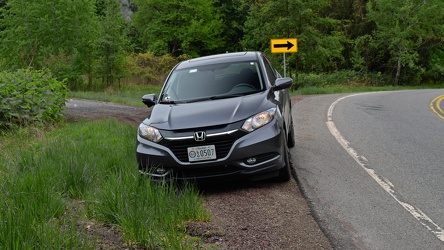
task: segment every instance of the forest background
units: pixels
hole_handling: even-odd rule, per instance
[[[270,54],[270,40],[277,38],[298,38],[298,52],[286,55],[287,72],[295,79],[296,87],[333,84],[328,76],[335,75],[349,83],[374,86],[389,85],[415,85],[441,83],[444,76],[444,2],[440,0],[216,0],[0,0],[0,71],[7,72],[28,68],[36,70],[49,69],[56,78],[64,81],[71,90],[100,90],[128,85],[161,84],[171,68],[179,61],[195,57],[218,53],[251,50],[263,51],[282,72],[282,54]]]

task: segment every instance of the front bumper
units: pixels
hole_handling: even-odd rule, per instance
[[[221,157],[214,160],[198,162],[190,162],[185,158],[177,155],[177,147],[173,151],[170,147],[151,142],[139,136],[137,138],[137,159],[139,166],[139,172],[157,179],[165,179],[167,180],[171,178],[179,180],[186,179],[191,180],[208,179],[245,179],[258,180],[277,176],[279,170],[285,166],[284,153],[284,141],[286,137],[278,121],[275,120],[259,129],[235,139],[232,144]]]

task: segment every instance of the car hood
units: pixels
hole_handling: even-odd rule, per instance
[[[239,97],[224,99],[178,104],[157,104],[153,109],[150,117],[145,120],[144,123],[163,130],[171,130],[186,129],[200,127],[205,127],[232,123],[246,119],[251,116],[275,106],[272,101],[267,98],[268,91],[265,92]]]

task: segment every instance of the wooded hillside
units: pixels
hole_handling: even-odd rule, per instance
[[[153,67],[168,61],[163,72],[180,60],[209,54],[248,50],[260,50],[268,54],[277,67],[281,64],[282,54],[270,54],[270,38],[298,38],[298,52],[287,55],[287,64],[293,76],[297,73],[321,73],[348,70],[362,74],[381,74],[387,76],[391,84],[414,84],[440,82],[444,77],[444,2],[440,0],[218,0],[9,0],[0,0],[1,11],[0,28],[0,70],[12,71],[20,68],[49,69],[60,79],[67,79],[71,88],[90,88],[95,85],[110,86],[135,75],[135,68]],[[140,62],[151,62],[141,66]]]

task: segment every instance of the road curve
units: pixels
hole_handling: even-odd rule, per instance
[[[444,203],[443,159],[444,121],[441,116],[442,110],[441,97],[444,90],[423,90],[415,91],[388,92],[352,95],[334,95],[316,96],[304,99],[293,107],[297,139],[294,155],[296,170],[300,184],[325,233],[329,236],[335,248],[346,249],[443,249]]]

